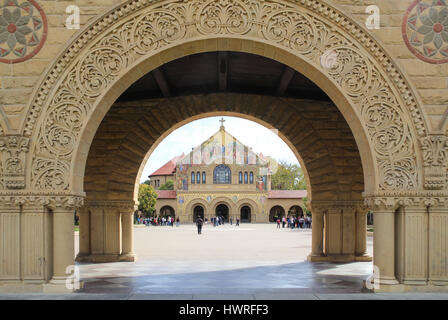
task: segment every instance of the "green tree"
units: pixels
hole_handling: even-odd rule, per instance
[[[157,199],[157,194],[152,186],[145,184],[140,184],[139,189],[139,195],[138,199],[139,203],[139,208],[138,208],[145,216],[149,216],[152,215],[155,210],[155,207]]]
[[[302,190],[306,189],[306,182],[303,173],[302,169],[296,164],[291,164],[284,161],[279,161],[278,168],[276,173],[272,175],[271,182],[272,190]]]
[[[173,180],[168,180],[158,189],[163,190],[174,190],[174,184]]]
[[[310,215],[311,216],[312,214],[309,208],[309,202],[307,197],[305,197],[302,199],[304,204],[302,210],[303,208],[303,210],[306,215]]]
[[[150,180],[145,180],[143,183],[143,184],[150,185]]]

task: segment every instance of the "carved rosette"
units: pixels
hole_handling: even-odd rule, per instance
[[[425,189],[434,190],[440,190],[447,186],[448,176],[448,137],[440,135],[431,135],[420,140],[423,152],[424,164],[424,183]]]
[[[33,155],[32,186],[40,189],[60,191],[70,191],[70,165],[83,127],[88,120],[101,94],[108,90],[114,82],[138,61],[176,44],[206,37],[217,37],[224,36],[259,40],[287,50],[315,66],[335,82],[356,108],[370,140],[376,160],[380,178],[376,190],[416,189],[419,184],[419,177],[414,134],[423,137],[426,131],[416,99],[391,60],[370,36],[339,12],[319,0],[299,1],[209,0],[185,1],[160,1],[137,0],[128,2],[87,29],[59,60],[44,82],[31,109],[24,133],[31,136],[36,123],[42,123]],[[327,68],[320,66],[321,56],[328,51],[336,52],[336,61]],[[406,118],[406,113],[414,122],[415,130]],[[52,163],[58,162],[49,170],[45,162]],[[42,112],[45,121],[36,121]]]
[[[3,184],[6,189],[21,189],[25,188],[25,163],[26,155],[29,149],[29,138],[18,136],[8,136],[6,137],[1,137],[0,140],[1,164],[2,172],[2,178]]]

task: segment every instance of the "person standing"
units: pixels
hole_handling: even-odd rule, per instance
[[[281,228],[280,225],[280,221],[281,223],[280,218],[277,218],[276,223],[277,221],[277,228]]]
[[[285,228],[286,220],[285,216],[283,216],[282,219],[282,228]]]
[[[234,224],[233,223],[233,219],[231,217],[230,219],[230,225]]]
[[[203,221],[201,217],[198,217],[198,220],[197,218],[196,223],[198,231],[198,235],[200,235],[202,231]]]
[[[238,217],[236,220],[236,226],[239,226],[240,220]]]
[[[179,217],[176,219],[176,226],[179,227],[180,222]]]

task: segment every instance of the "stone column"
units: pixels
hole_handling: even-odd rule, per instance
[[[131,262],[136,261],[136,256],[134,252],[134,211],[121,211],[122,237],[122,252],[120,256],[120,261],[127,261]]]
[[[308,261],[320,261],[325,260],[323,249],[323,243],[324,213],[322,209],[318,207],[312,207],[312,252],[308,257]]]
[[[379,277],[380,284],[398,284],[395,275],[395,210],[393,207],[384,205],[377,205],[374,209],[374,265],[377,269],[379,273],[376,277]]]
[[[7,203],[3,200],[0,204],[0,241],[1,245],[0,254],[0,283],[16,282],[21,280],[20,266],[21,262],[21,250],[20,246],[21,230],[21,217],[19,204]]]
[[[338,256],[342,256],[342,242],[343,238],[342,229],[342,210],[336,206],[332,206],[327,209],[325,216],[325,240],[324,251],[327,256],[332,260],[338,260]]]
[[[74,265],[74,208],[66,207],[57,207],[53,209],[53,275],[51,283],[58,284],[64,284],[69,274],[66,272],[68,267]]]
[[[358,208],[356,212],[356,234],[355,253],[355,257],[356,261],[372,261],[372,257],[367,255],[367,214],[368,210],[364,208]]]
[[[446,201],[441,201],[440,197],[436,202],[433,197],[431,205],[429,208],[429,223],[428,234],[429,241],[428,272],[429,284],[434,285],[439,287],[444,286],[448,289],[448,252],[447,248],[448,238],[448,198],[444,199]]]
[[[341,229],[342,237],[342,251],[343,259],[349,261],[355,260],[356,236],[356,207],[347,205],[343,207],[342,212],[342,231]]]
[[[83,257],[89,256],[91,254],[90,235],[90,213],[87,207],[83,207],[78,210],[79,218],[79,252],[77,256],[77,261],[82,261]]]

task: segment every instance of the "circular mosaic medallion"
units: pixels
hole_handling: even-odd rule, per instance
[[[9,64],[22,62],[28,60],[38,53],[44,44],[47,36],[48,26],[45,14],[40,6],[33,0],[0,0],[0,62]]]
[[[448,15],[447,0],[416,0],[408,9],[404,17],[402,28],[402,34],[405,42],[410,51],[421,60],[430,63],[439,64],[448,62]]]

